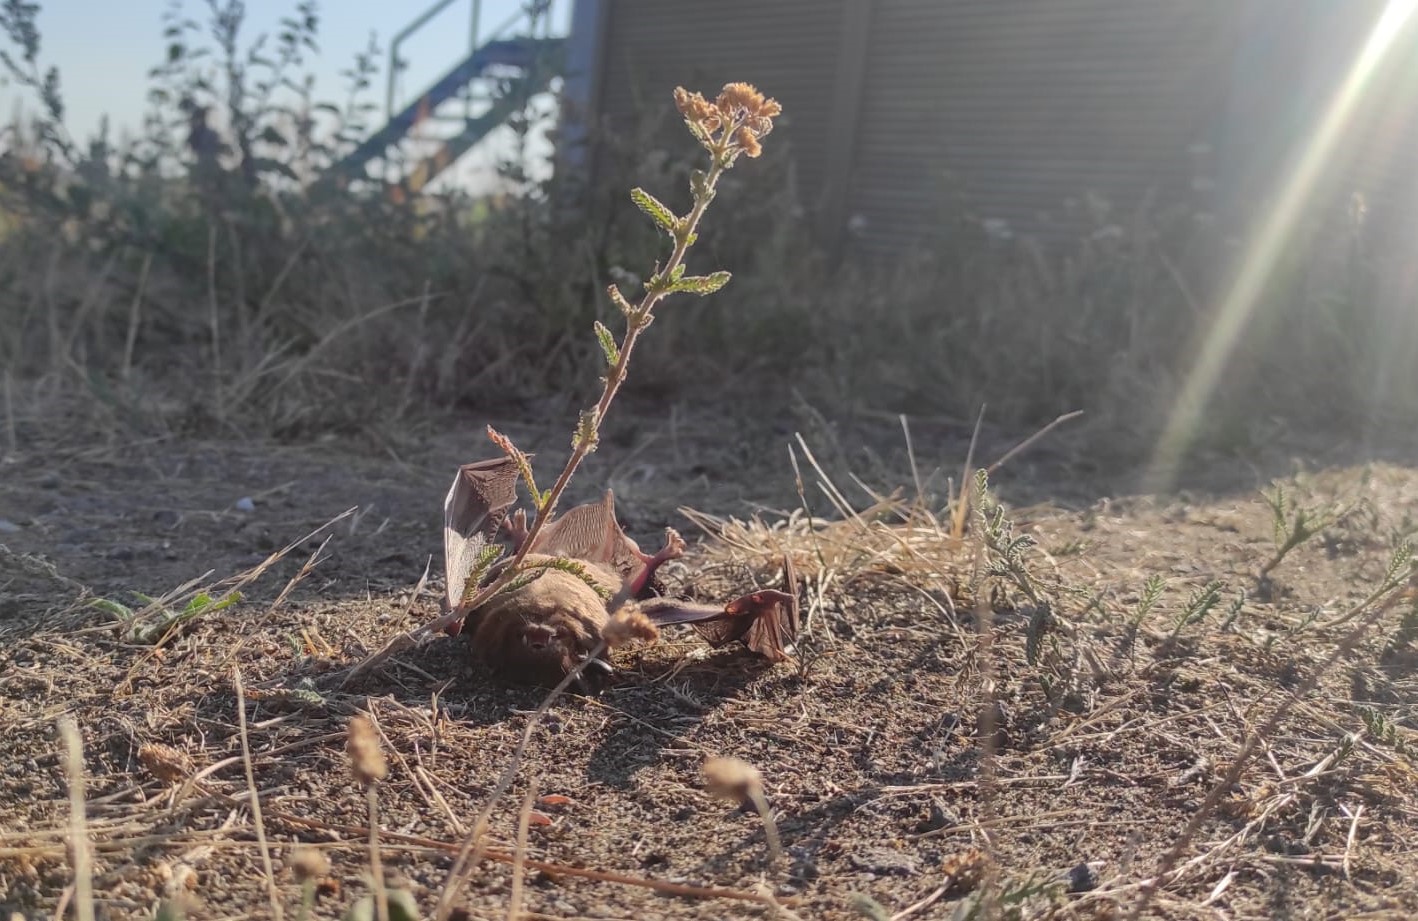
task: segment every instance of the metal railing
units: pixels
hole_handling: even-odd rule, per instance
[[[405,64],[398,56],[399,47],[409,38],[448,8],[462,0],[439,0],[394,36],[390,43],[387,87],[386,92],[386,119],[392,118],[395,112],[397,82]],[[487,40],[499,38],[520,24],[528,23],[526,34],[535,35],[539,27],[546,29],[550,21],[550,10],[553,0],[527,0],[518,11],[491,31]],[[484,41],[481,35],[482,0],[469,0],[470,10],[469,41],[467,55],[471,56]],[[470,113],[472,101],[470,95],[467,100]]]

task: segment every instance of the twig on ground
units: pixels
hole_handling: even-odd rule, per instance
[[[255,779],[254,767],[251,756],[245,706],[245,691],[239,666],[233,666],[233,685],[236,698],[240,746],[254,828],[264,869],[272,916],[277,921],[281,921],[283,912],[275,877],[275,873],[264,825],[259,794]]]

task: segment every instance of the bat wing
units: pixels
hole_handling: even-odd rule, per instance
[[[786,566],[788,592],[763,590],[742,596],[721,607],[658,599],[642,605],[642,609],[655,625],[689,624],[716,649],[737,639],[750,649],[774,663],[784,661],[795,653],[794,644],[799,627],[800,612],[795,575],[790,561]]]
[[[586,561],[612,569],[623,578],[631,577],[650,560],[624,532],[616,519],[613,493],[608,489],[601,501],[573,507],[543,528],[530,550],[537,553]]]
[[[516,487],[518,476],[516,464],[507,457],[467,464],[460,467],[445,500],[444,544],[446,579],[446,603],[450,612],[459,609],[472,570],[487,544],[495,538],[510,509],[517,501]]]
[[[797,596],[774,590],[764,590],[743,596],[728,603],[721,618],[691,624],[712,646],[720,647],[734,640],[742,641],[749,649],[775,663],[785,661],[795,653],[794,642],[799,628],[799,608]]]

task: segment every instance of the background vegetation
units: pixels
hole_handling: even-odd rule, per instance
[[[571,169],[533,182],[514,152],[505,162],[503,192],[477,199],[457,190],[396,204],[374,188],[328,182],[326,169],[376,125],[368,97],[378,48],[371,47],[349,65],[344,99],[317,100],[302,69],[320,34],[315,4],[299,2],[276,35],[247,36],[240,2],[208,0],[196,21],[176,6],[164,24],[170,53],[150,71],[149,112],[138,138],[118,145],[106,132],[81,144],[64,131],[62,81],[44,62],[32,4],[7,0],[3,13],[10,84],[28,91],[30,115],[5,128],[0,159],[0,351],[13,436],[63,411],[109,426],[299,436],[539,400],[593,380],[601,361],[585,330],[614,313],[603,284],[653,260],[655,234],[639,221],[623,189],[683,190],[685,167],[658,142],[669,99],[633,134],[600,132],[595,189]],[[1056,246],[1000,237],[945,195],[937,233],[887,261],[859,253],[831,259],[815,245],[808,212],[793,198],[789,146],[779,143],[750,175],[725,181],[718,213],[695,258],[732,269],[735,281],[711,301],[676,304],[645,344],[626,388],[629,396],[707,400],[725,392],[801,392],[815,406],[973,417],[985,402],[994,423],[1033,425],[1078,408],[1118,461],[1140,457],[1153,442],[1212,316],[1212,297],[1232,244],[1216,220],[1187,207],[1114,214],[1104,202],[1085,200],[1079,232]],[[1339,208],[1313,218],[1274,279],[1228,370],[1202,441],[1240,450],[1286,426],[1341,425],[1354,435],[1415,418],[1413,337],[1402,338],[1357,212]],[[553,127],[530,110],[515,126],[521,139]]]

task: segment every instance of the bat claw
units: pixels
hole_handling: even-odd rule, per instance
[[[579,692],[587,696],[597,696],[604,691],[610,679],[614,673],[613,668],[610,664],[599,658],[594,658],[587,661],[582,669],[572,683],[572,687]]]

